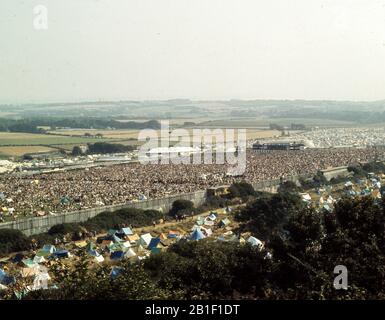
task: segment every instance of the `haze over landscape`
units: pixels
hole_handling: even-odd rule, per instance
[[[0,103],[126,100],[141,100],[182,98],[211,100],[222,99],[281,99],[384,100],[383,85],[385,81],[385,3],[377,0],[366,2],[358,0],[320,1],[295,0],[291,1],[215,0],[166,0],[158,1],[108,0],[26,1],[3,0],[0,4]],[[35,30],[33,8],[39,4],[48,8],[48,30]]]

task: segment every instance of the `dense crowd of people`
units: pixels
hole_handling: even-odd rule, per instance
[[[244,180],[250,182],[255,182],[289,176],[315,173],[319,170],[328,168],[372,161],[385,158],[385,148],[339,148],[335,149],[307,149],[303,151],[279,151],[260,153],[248,150],[246,172],[241,176],[236,177],[228,175],[226,165],[213,164],[185,165],[177,165],[173,164],[161,165],[133,163],[102,167],[96,167],[71,171],[31,175],[7,174],[0,176],[0,202],[2,215],[25,216],[65,212],[106,205],[120,204],[150,198],[158,198],[181,193],[191,192],[217,186],[230,184],[235,181]]]

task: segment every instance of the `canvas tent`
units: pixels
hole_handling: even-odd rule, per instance
[[[137,235],[139,234],[134,234],[129,236],[128,235],[127,240],[130,241],[131,244],[134,244],[141,238]]]
[[[124,228],[122,228],[119,233],[126,235],[124,236],[133,235],[133,231],[128,227]]]
[[[224,218],[226,219],[221,220],[219,225],[221,226],[219,227],[224,227],[229,225],[231,223],[229,219],[228,218]]]
[[[124,253],[125,258],[129,258],[137,256],[136,255],[136,254],[132,248],[129,248],[125,253],[125,255]]]
[[[124,252],[122,251],[115,251],[111,253],[110,258],[112,260],[119,260],[123,258],[124,256]]]
[[[263,243],[258,239],[252,236],[250,236],[247,240],[247,242],[251,244],[253,246],[258,246],[261,250],[263,247]]]
[[[200,229],[201,228],[196,228],[195,231],[193,231],[190,237],[191,240],[195,240],[197,241],[205,238],[205,236]]]
[[[147,233],[140,236],[140,238],[139,243],[144,247],[148,247],[152,239],[152,237],[150,233]]]

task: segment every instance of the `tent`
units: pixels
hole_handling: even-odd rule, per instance
[[[1,269],[0,270],[0,284],[7,286],[16,283],[16,281],[15,277],[11,276],[10,276],[7,274]]]
[[[302,199],[305,201],[311,201],[312,199],[310,195],[306,193],[307,194],[302,194]]]
[[[139,234],[132,234],[134,235],[127,236],[127,240],[130,241],[131,244],[134,244],[141,238],[137,235]]]
[[[213,226],[214,225],[214,221],[206,219],[204,223],[204,225],[209,226]]]
[[[122,251],[115,251],[111,253],[110,258],[112,260],[119,260],[123,258],[124,256],[124,252]]]
[[[158,247],[153,247],[151,250],[151,254],[157,254],[161,252],[161,249],[157,248]]]
[[[117,230],[113,229],[109,229],[107,233],[107,235],[112,236],[116,234]]]
[[[130,241],[126,241],[122,243],[122,246],[125,248],[130,248],[131,246],[131,245]]]
[[[229,219],[228,218],[224,218],[226,219],[221,220],[219,224],[221,226],[219,227],[224,227],[230,224],[231,223]]]
[[[127,227],[126,228],[122,228],[119,233],[123,234],[127,236],[129,235],[133,235],[133,233],[131,229],[132,228]]]
[[[33,258],[33,262],[37,263],[37,264],[46,262],[46,259],[42,256],[35,255],[34,260]]]
[[[22,261],[22,260],[26,257],[22,254],[19,253],[15,255],[12,260],[13,263],[18,263]]]
[[[23,278],[35,276],[38,274],[39,274],[40,271],[38,267],[32,267],[34,268],[28,267],[26,268],[22,268],[21,271],[21,275]]]
[[[191,240],[195,240],[197,241],[205,238],[205,236],[200,229],[201,228],[197,228],[196,230],[195,228],[195,232],[194,230],[190,237]]]
[[[144,247],[148,247],[151,241],[152,237],[150,233],[147,233],[140,236],[140,238],[139,243]]]
[[[332,210],[328,204],[324,204],[323,206],[323,210],[324,209],[329,212],[333,211]]]
[[[113,235],[113,242],[117,243],[118,242],[122,242],[123,240],[115,235]]]
[[[114,267],[111,272],[110,276],[111,278],[115,278],[119,276],[123,271],[124,269],[121,267]]]
[[[54,256],[57,258],[66,258],[70,257],[70,254],[68,250],[62,249],[64,250],[61,250],[55,251]]]
[[[103,262],[105,260],[103,256],[101,255],[97,255],[99,256],[95,256],[95,261],[99,263]]]
[[[87,242],[85,241],[78,241],[74,243],[76,247],[81,248],[83,248],[87,246]]]
[[[33,290],[48,289],[48,281],[52,279],[46,271],[44,272],[40,272],[35,276],[33,284],[30,288],[30,290],[35,291]]]
[[[217,219],[217,217],[215,213],[213,211],[208,217],[209,219],[213,221]]]
[[[168,236],[166,237],[171,238],[176,238],[179,234],[179,232],[177,231],[169,231]]]
[[[196,224],[200,226],[204,224],[205,223],[205,219],[204,218],[200,216],[200,218],[199,216],[196,222]]]
[[[35,262],[31,259],[23,259],[22,262],[26,267],[33,268],[38,266],[38,263]]]
[[[136,254],[132,248],[129,248],[125,253],[125,258],[129,258],[137,256],[136,255]]]
[[[152,238],[147,248],[149,250],[151,250],[153,248],[157,247],[157,246],[161,241],[161,239],[159,238]]]
[[[261,250],[263,247],[263,243],[258,239],[252,236],[250,236],[247,240],[247,242],[251,244],[253,246],[258,246]]]
[[[56,252],[56,250],[55,246],[51,245],[44,245],[42,249],[41,250],[51,254],[55,252]]]
[[[166,240],[168,237],[166,234],[162,233],[159,235],[159,239],[164,240]]]

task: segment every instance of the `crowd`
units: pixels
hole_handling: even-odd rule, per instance
[[[316,148],[323,148],[347,146],[369,146],[384,145],[385,135],[385,127],[377,128],[334,128],[318,129],[310,131],[301,132],[290,137],[293,140],[301,141],[302,140],[312,142]]]
[[[358,163],[372,161],[376,159],[385,159],[385,148],[340,148],[336,149],[307,149],[303,151],[278,151],[263,153],[248,151],[246,171],[241,177],[228,176],[226,165],[209,164],[189,165],[157,165],[133,163],[102,167],[97,167],[61,172],[30,175],[8,174],[0,176],[0,197],[1,215],[26,216],[65,212],[105,205],[111,205],[152,198],[158,198],[174,194],[191,192],[217,186],[229,184],[235,181],[244,180],[251,182],[255,182],[289,176],[314,173],[321,169]]]

